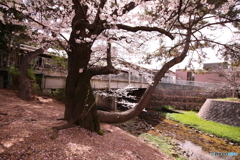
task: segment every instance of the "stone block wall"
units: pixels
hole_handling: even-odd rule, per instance
[[[213,92],[205,91],[197,87],[191,86],[184,86],[169,84],[162,84],[158,86],[157,86],[147,108],[153,108],[167,106],[171,106],[175,108],[175,109],[188,110],[199,111],[201,107],[208,98],[222,98],[231,97],[231,93],[221,92]]]
[[[234,126],[240,127],[240,103],[236,102],[221,101],[219,100],[207,99],[204,104],[201,108],[198,114],[198,116],[204,119],[214,121],[216,122]]]

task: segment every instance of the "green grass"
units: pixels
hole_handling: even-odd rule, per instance
[[[231,97],[227,97],[229,98],[219,98],[215,100],[219,100],[226,101],[235,102],[240,102],[240,99]]]
[[[196,112],[188,111],[190,112],[182,112],[185,114],[169,113],[167,114],[167,118],[181,123],[185,125],[190,126],[197,129],[207,133],[210,134],[212,134],[225,139],[231,140],[231,141],[240,143],[240,127],[235,127],[223,124],[205,120],[199,117],[198,116]]]
[[[139,138],[144,140],[146,142],[158,148],[163,151],[163,152],[171,157],[172,157],[177,160],[186,160],[186,158],[182,156],[181,157],[181,153],[177,153],[178,156],[175,156],[174,158],[173,153],[177,154],[176,153],[176,151],[174,149],[176,144],[174,144],[173,140],[171,138],[165,137],[161,135],[152,135],[148,133],[144,133],[140,135]]]

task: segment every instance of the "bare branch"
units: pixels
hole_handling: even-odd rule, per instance
[[[102,10],[105,5],[107,1],[108,0],[101,0],[101,2],[98,9],[95,19],[93,24],[94,26],[98,24],[100,20],[101,8]]]
[[[113,68],[113,66],[111,60],[111,43],[108,43],[107,54],[107,66],[111,68]]]
[[[142,2],[147,2],[152,0],[142,0],[141,3],[139,3],[133,2],[133,1],[127,4],[123,7],[121,15],[125,14],[137,7],[138,5],[144,3]],[[116,5],[117,3],[116,2],[118,1],[115,1]]]
[[[121,29],[133,32],[142,31],[156,31],[166,35],[167,36],[171,39],[173,40],[174,39],[173,35],[169,32],[163,29],[156,27],[151,27],[141,26],[133,27],[121,24],[117,24],[116,26],[120,29]]]

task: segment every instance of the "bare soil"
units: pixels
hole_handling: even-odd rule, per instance
[[[24,101],[16,97],[16,91],[12,90],[0,89],[0,160],[45,160],[43,159],[50,160],[97,160],[133,160],[137,159],[150,160],[162,159],[169,160],[173,159],[166,155],[160,150],[129,134],[116,126],[108,124],[101,124],[101,128],[106,134],[102,136],[88,131],[82,128],[78,127],[71,128],[59,131],[59,135],[57,139],[54,140],[50,138],[52,134],[52,127],[66,124],[66,121],[58,120],[63,117],[64,109],[64,105],[50,98],[38,97],[31,101]]]

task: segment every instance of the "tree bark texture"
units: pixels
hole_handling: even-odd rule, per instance
[[[107,74],[115,74],[119,72],[112,66],[111,61],[111,44],[108,44],[107,57],[107,66],[101,66],[89,67],[89,61],[92,53],[91,48],[94,42],[87,42],[83,40],[86,38],[95,37],[100,35],[105,29],[110,29],[112,25],[105,25],[105,21],[100,19],[100,10],[97,12],[95,20],[91,24],[87,19],[87,14],[88,6],[84,5],[77,0],[72,0],[75,13],[75,15],[72,20],[72,30],[69,41],[70,47],[70,51],[68,51],[68,76],[66,82],[66,97],[64,119],[68,120],[68,126],[72,126],[72,124],[79,125],[86,129],[100,133],[100,124],[98,116],[100,117],[100,121],[105,122],[114,123],[123,122],[135,117],[139,114],[146,105],[158,83],[164,75],[167,70],[174,65],[181,62],[185,57],[189,46],[189,42],[190,36],[186,40],[187,42],[184,50],[181,56],[175,58],[171,61],[164,65],[164,67],[159,71],[154,80],[153,85],[149,87],[141,99],[138,105],[132,109],[125,112],[105,112],[101,111],[97,112],[95,101],[90,83],[91,78],[96,75]],[[136,32],[141,30],[150,31],[157,31],[166,35],[173,40],[173,36],[168,32],[164,30],[154,27],[130,27],[123,25],[117,25],[118,29],[128,30],[132,32]],[[103,8],[106,2],[105,0],[100,2],[100,8]],[[129,10],[133,9],[127,7],[125,9]],[[89,30],[86,33],[86,27]]]
[[[100,126],[98,118],[96,105],[90,82],[91,77],[92,77],[91,73],[87,70],[88,60],[89,62],[91,52],[91,48],[86,44],[80,44],[72,51],[74,52],[69,53],[68,60],[68,76],[66,82],[66,95],[65,110],[64,117],[69,123],[73,123],[87,129],[91,131],[100,132]]]
[[[45,51],[41,48],[37,50],[32,52],[29,52],[26,56],[22,57],[20,64],[19,70],[20,72],[19,82],[18,91],[18,97],[24,100],[31,100],[31,96],[32,90],[30,77],[29,79],[28,74],[29,64],[32,59],[42,54]]]
[[[86,28],[89,24],[87,20],[87,15],[86,15],[88,7],[82,4],[77,0],[72,0],[75,13],[75,15],[72,20],[72,30],[69,41],[71,51],[68,52],[68,75],[66,81],[66,87],[65,94],[66,98],[65,107],[64,117],[68,122],[68,124],[75,124],[80,126],[91,131],[96,131],[94,132],[101,133],[100,125],[97,113],[97,109],[95,101],[90,83],[90,79],[94,76],[91,73],[88,68],[88,64],[90,59],[91,53],[91,49],[93,42],[79,43],[76,42],[76,39],[82,40],[86,37],[91,37],[91,34],[99,35],[101,33],[101,29],[96,32],[96,30],[91,30],[90,33],[86,33]]]

